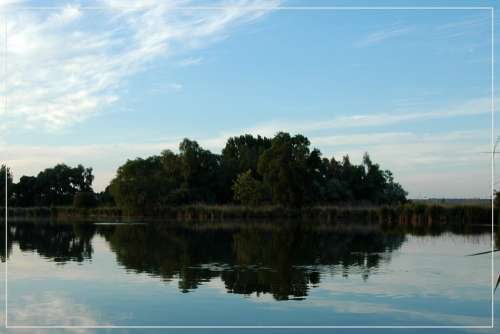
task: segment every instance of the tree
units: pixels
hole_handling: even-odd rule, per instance
[[[271,147],[271,139],[259,136],[255,137],[249,134],[245,134],[237,137],[232,137],[228,139],[225,146],[222,151],[222,160],[225,168],[235,176],[248,170],[251,170],[253,176],[257,176],[257,167],[259,158],[265,150]]]
[[[263,176],[264,184],[270,189],[273,203],[289,206],[299,207],[314,200],[314,181],[320,179],[319,170],[319,165],[321,162],[319,151],[315,150],[310,152],[309,147],[310,143],[308,139],[301,135],[296,135],[292,137],[288,133],[280,132],[273,138],[271,147],[264,152],[259,159],[258,166],[258,173]]]
[[[372,162],[367,152],[363,157],[363,164],[365,171],[365,176],[363,181],[364,185],[363,198],[377,204],[381,203],[385,200],[384,195],[385,188],[386,182],[386,176],[382,170],[381,170],[379,165]]]
[[[221,159],[222,165],[222,170],[221,177],[226,191],[223,195],[222,201],[229,201],[234,197],[231,191],[231,186],[238,175],[251,169],[252,176],[258,180],[262,179],[258,173],[257,174],[258,160],[264,151],[271,147],[271,139],[259,136],[255,137],[249,134],[244,135],[232,137],[228,139],[225,146],[222,151]]]
[[[77,208],[92,208],[96,206],[97,204],[97,200],[95,194],[92,192],[79,192],[74,195],[73,204],[73,206]]]
[[[161,206],[163,201],[167,195],[176,186],[170,183],[170,179],[165,175],[161,158],[158,156],[153,156],[146,159],[138,158],[134,160],[129,160],[123,165],[119,167],[115,178],[111,181],[110,188],[110,192],[115,200],[117,205],[130,213],[144,214],[145,215],[153,213],[155,209]]]
[[[180,143],[179,148],[180,153],[179,156],[182,168],[182,187],[187,188],[195,201],[208,202],[216,202],[223,192],[223,179],[221,176],[221,165],[220,156],[213,154],[209,151],[202,148],[196,141],[192,141],[186,138]]]
[[[348,155],[343,157],[342,162],[340,166],[340,179],[344,181],[347,188],[347,192],[348,196],[347,200],[353,201],[357,201],[368,198],[365,194],[365,186],[364,181],[366,174],[364,167],[361,165],[356,165],[352,164]]]
[[[388,170],[383,172],[386,182],[383,188],[383,203],[389,204],[404,203],[408,200],[406,197],[408,194],[398,182],[394,182],[393,173]]]
[[[44,206],[57,205],[72,205],[74,195],[78,192],[92,192],[92,188],[91,186],[93,181],[92,168],[84,168],[82,165],[72,168],[64,164],[59,164],[52,168],[48,168],[38,174],[35,186],[35,204]]]
[[[0,168],[1,186],[7,171],[9,186],[9,201],[16,206],[54,206],[59,205],[92,206],[94,201],[99,205],[117,205],[128,212],[148,215],[165,206],[195,203],[228,203],[234,200],[247,205],[255,205],[268,200],[274,204],[295,207],[311,204],[353,203],[359,201],[377,204],[390,204],[404,202],[408,193],[395,181],[391,172],[383,169],[365,154],[361,165],[352,164],[347,154],[341,161],[323,158],[319,149],[310,149],[310,141],[305,136],[280,132],[271,139],[247,134],[229,138],[221,154],[215,154],[203,148],[195,141],[186,138],[179,144],[179,154],[166,149],[161,155],[129,160],[118,168],[116,176],[104,192],[95,195],[92,189],[93,178],[92,169],[81,166],[72,167],[62,164],[41,171],[36,177],[24,176],[14,185],[10,172],[4,167]]]
[[[234,199],[239,202],[245,205],[250,205],[255,206],[259,204],[264,200],[265,196],[265,190],[263,185],[261,181],[255,179],[252,175],[252,171],[250,169],[238,175],[234,183],[232,188],[234,192]]]
[[[0,207],[6,206],[5,205],[5,185],[6,175],[7,177],[7,199],[9,203],[10,203],[13,191],[13,177],[11,172],[9,168],[5,165],[1,165],[0,168]]]
[[[330,160],[324,158],[322,163],[325,171],[325,178],[320,192],[322,201],[326,203],[334,203],[345,202],[353,199],[353,194],[349,186],[349,181],[345,177],[342,162],[338,162],[333,156]],[[348,161],[348,157],[344,157],[344,161]]]
[[[28,207],[33,206],[37,203],[35,202],[36,196],[36,190],[37,178],[33,176],[22,176],[18,183],[14,184],[13,195],[13,205],[19,207]]]
[[[115,206],[115,201],[110,191],[110,186],[108,185],[105,189],[105,190],[95,194],[96,198],[97,205],[100,206]]]

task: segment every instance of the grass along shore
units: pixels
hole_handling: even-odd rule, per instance
[[[19,220],[30,219],[79,220],[112,219],[117,220],[135,218],[153,220],[157,219],[181,221],[213,221],[236,220],[272,220],[295,219],[327,222],[332,223],[351,223],[376,224],[392,226],[400,225],[423,226],[421,225],[454,226],[491,224],[491,207],[476,205],[430,205],[410,203],[398,206],[388,206],[374,207],[370,206],[360,207],[320,206],[295,209],[276,206],[262,206],[254,207],[230,205],[191,205],[161,208],[151,212],[147,216],[130,214],[116,207],[101,207],[86,209],[70,207],[34,207],[24,208],[8,207],[8,219]],[[494,210],[497,218],[498,208]]]

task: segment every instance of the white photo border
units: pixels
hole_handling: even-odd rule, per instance
[[[299,11],[349,11],[360,10],[365,11],[369,10],[390,11],[419,10],[479,10],[490,11],[491,15],[491,134],[491,237],[491,321],[490,325],[464,326],[393,326],[389,325],[385,326],[338,326],[332,325],[316,326],[223,326],[143,326],[98,325],[84,326],[66,326],[62,325],[46,326],[16,325],[8,325],[8,259],[7,255],[8,245],[8,210],[7,195],[8,191],[7,180],[7,164],[5,163],[5,218],[5,287],[5,328],[22,329],[490,329],[494,328],[494,288],[495,284],[494,263],[494,242],[495,238],[494,223],[494,199],[495,191],[494,187],[495,173],[495,103],[494,98],[495,90],[494,70],[495,66],[494,53],[494,36],[495,32],[494,23],[495,7],[461,6],[338,6],[209,6],[180,6],[172,8],[172,10],[219,10],[231,8],[242,8],[246,10]],[[5,92],[7,87],[7,22],[5,14],[2,52],[4,81],[3,86]],[[60,6],[25,7],[15,8],[14,11],[49,10],[55,10],[62,9],[61,5]],[[80,10],[104,10],[106,7],[88,6],[80,6]],[[5,93],[3,104],[4,113],[7,111],[7,94]],[[135,6],[119,6],[123,9],[135,9]],[[10,10],[5,9],[5,13]]]

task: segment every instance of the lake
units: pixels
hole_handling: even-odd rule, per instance
[[[287,223],[175,223],[162,222],[125,224],[102,223],[92,224],[9,222],[8,265],[8,326],[51,326],[58,325],[81,326],[311,326],[489,326],[491,319],[491,255],[466,256],[491,249],[491,236],[488,228],[456,231],[416,229],[381,229],[375,226],[339,226],[325,224]],[[6,257],[3,243],[2,260]]]

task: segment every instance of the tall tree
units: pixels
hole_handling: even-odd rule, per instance
[[[154,210],[161,206],[162,202],[175,185],[169,184],[170,180],[165,175],[162,162],[160,156],[153,156],[146,159],[138,158],[134,160],[128,160],[125,164],[118,168],[117,175],[111,182],[110,187],[110,191],[117,204],[122,208],[130,213],[147,215],[154,213]]]
[[[235,175],[251,170],[253,177],[257,175],[258,160],[264,151],[271,147],[271,139],[259,136],[255,137],[249,134],[245,134],[237,137],[232,137],[228,139],[225,146],[222,151],[222,157],[225,168],[233,170]]]
[[[255,179],[252,175],[251,169],[245,172],[238,175],[234,182],[233,187],[234,195],[234,199],[242,204],[255,206],[259,204],[264,200],[265,196],[265,190],[263,185],[261,181]]]
[[[228,192],[224,194],[224,200],[229,201],[233,196],[230,190],[233,183],[238,175],[247,171],[250,170],[253,178],[260,179],[260,175],[257,174],[258,160],[264,151],[271,147],[271,139],[269,138],[258,136],[255,137],[249,134],[232,137],[228,139],[225,146],[222,151],[222,176],[225,187]]]
[[[368,200],[377,204],[384,202],[384,189],[386,182],[386,178],[384,174],[379,165],[372,162],[368,153],[365,153],[363,157],[363,165],[365,169],[364,186],[364,190],[362,195],[363,199]]]
[[[73,168],[63,164],[59,164],[52,168],[48,168],[38,174],[36,179],[35,190],[36,194],[35,201],[36,205],[68,205],[72,204],[74,195],[78,192],[92,192],[92,187],[91,186],[93,181],[92,168],[84,168],[81,164]]]
[[[382,203],[389,204],[396,204],[403,203],[407,201],[407,196],[408,194],[399,183],[395,182],[392,172],[388,170],[382,171],[386,181],[382,189],[383,193],[383,198]]]
[[[11,172],[9,168],[5,165],[1,165],[0,168],[0,207],[3,207],[5,204],[5,189],[6,175],[7,177],[7,199],[9,203],[10,203],[13,191],[13,177]]]
[[[36,197],[37,187],[36,189],[37,182],[37,178],[33,176],[22,176],[19,181],[19,182],[14,185],[13,204],[14,206],[23,207],[28,207],[36,205]]]
[[[320,158],[319,151],[315,150],[311,153],[309,147],[310,143],[307,138],[301,135],[290,136],[288,133],[280,132],[273,138],[271,147],[264,152],[261,156],[258,163],[258,173],[263,176],[264,184],[270,188],[273,202],[280,205],[299,207],[313,200],[311,196],[314,192],[314,181],[317,179],[318,167],[321,162]]]
[[[182,186],[189,189],[195,201],[208,202],[216,202],[223,190],[223,179],[221,176],[221,163],[220,156],[214,154],[209,151],[202,148],[196,141],[192,141],[186,138],[180,143],[179,148],[180,153],[179,156],[181,161],[183,182]]]

